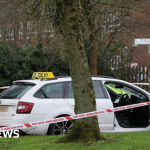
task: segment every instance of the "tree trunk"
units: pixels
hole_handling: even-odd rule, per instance
[[[14,26],[14,48],[18,47],[20,43],[19,42],[19,24],[17,22]]]
[[[4,41],[5,39],[5,35],[6,29],[4,28],[4,24],[1,24],[1,41]]]
[[[95,93],[94,91],[89,68],[86,54],[84,44],[81,27],[82,22],[80,19],[79,15],[79,11],[80,11],[78,6],[74,0],[58,0],[56,1],[57,7],[57,14],[59,15],[59,19],[62,27],[64,40],[66,48],[66,54],[67,60],[69,64],[70,72],[72,80],[72,84],[74,93],[75,103],[75,113],[77,114],[95,111],[96,109]],[[104,139],[103,138],[98,125],[98,121],[97,116],[93,116],[93,117],[84,118],[82,119],[76,120],[74,125],[71,131],[66,136],[59,140],[60,142],[71,141],[91,142]]]
[[[96,35],[95,33],[96,29],[95,16],[96,15],[92,14],[89,19],[88,23],[90,31],[90,41],[91,45],[90,52],[90,65],[89,63],[91,75],[97,75],[97,44],[98,46]]]
[[[23,40],[25,44],[27,40],[27,31],[28,33],[27,28],[27,21],[24,21],[23,24]]]

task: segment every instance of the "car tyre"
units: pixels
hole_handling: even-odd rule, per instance
[[[52,124],[50,124],[48,131],[48,135],[62,135],[66,134],[70,131],[74,124],[74,121],[73,120],[69,120],[69,121],[60,122]]]

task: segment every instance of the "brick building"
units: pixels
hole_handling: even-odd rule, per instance
[[[150,40],[150,21],[149,10],[150,1],[142,1],[141,3],[136,5],[142,5],[143,10],[132,11],[127,9],[119,9],[116,7],[112,7],[107,11],[102,12],[101,21],[97,21],[101,23],[105,26],[104,35],[105,35],[104,40],[109,42],[113,40],[123,39],[126,51],[131,50],[129,49],[134,49],[133,55],[133,59],[132,63],[134,63],[141,67],[148,67],[150,70],[150,46],[149,48],[150,43],[149,38]],[[19,46],[27,44],[34,44],[36,36],[41,37],[43,42],[47,48],[53,36],[54,31],[54,27],[52,25],[48,27],[45,22],[38,22],[38,20],[32,18],[25,14],[21,13],[20,9],[24,9],[22,7],[12,11],[7,1],[3,1],[1,0],[0,3],[0,40],[2,41],[6,41],[13,46]],[[123,14],[125,17],[123,18]]]
[[[145,72],[147,71],[146,66],[148,69],[149,74],[150,72],[150,13],[149,9],[150,5],[150,1],[143,1],[141,4],[142,7],[140,7],[145,9],[139,10],[138,10],[135,12],[133,14],[129,19],[130,22],[132,22],[129,26],[129,30],[131,34],[125,40],[125,44],[128,49],[132,49],[134,50],[132,54],[133,58],[132,63],[131,61],[131,66],[135,65],[134,64],[138,66],[136,67],[145,67]],[[130,26],[133,25],[133,27]]]

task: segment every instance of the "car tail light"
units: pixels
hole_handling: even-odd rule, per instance
[[[18,105],[16,114],[17,113],[31,113],[32,109],[34,105],[34,103],[24,102],[19,102]]]

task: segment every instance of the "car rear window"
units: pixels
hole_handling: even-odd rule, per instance
[[[16,84],[14,85],[13,85],[9,88],[1,93],[0,95],[0,99],[20,99],[25,93],[31,89],[34,85],[24,84]]]

